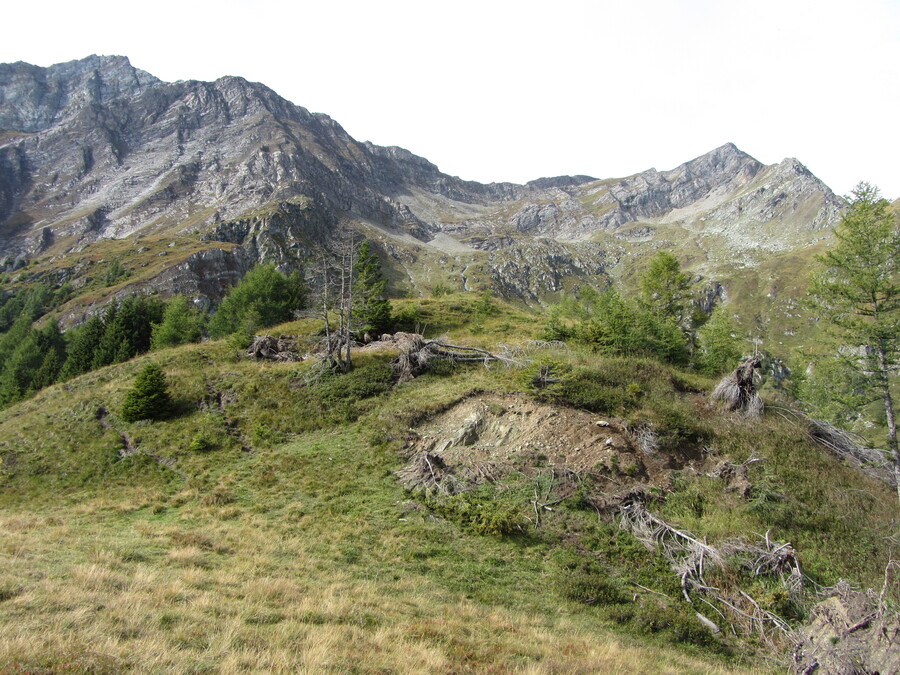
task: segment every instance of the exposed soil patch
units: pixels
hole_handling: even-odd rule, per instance
[[[407,445],[411,463],[398,474],[408,488],[436,486],[447,492],[456,492],[487,481],[495,482],[515,472],[531,475],[551,470],[559,476],[582,477],[589,473],[609,490],[614,491],[637,483],[669,488],[671,471],[689,466],[702,469],[703,457],[679,453],[647,452],[643,449],[640,434],[630,431],[622,420],[600,416],[585,411],[537,402],[522,396],[504,396],[491,394],[467,399],[418,427]]]

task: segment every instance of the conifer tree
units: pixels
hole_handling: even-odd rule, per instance
[[[198,341],[203,333],[203,318],[199,311],[192,307],[186,297],[182,295],[177,295],[170,300],[165,309],[161,322],[152,324],[151,345],[153,349],[160,349]]]
[[[742,355],[739,340],[734,336],[736,329],[733,320],[721,306],[714,310],[710,318],[700,329],[698,334],[700,350],[697,356],[697,364],[701,370],[711,375],[715,375],[736,367]]]
[[[114,363],[123,362],[150,349],[152,324],[162,321],[163,305],[160,300],[141,295],[132,295],[124,300],[118,307],[110,307],[104,318],[104,333],[94,354],[93,369]]]
[[[151,362],[146,365],[136,378],[133,388],[127,394],[122,409],[122,417],[125,421],[132,422],[143,419],[161,419],[171,412],[172,402],[167,390],[167,385],[164,373],[159,365]]]
[[[673,363],[683,363],[687,357],[687,340],[673,319],[650,310],[641,304],[629,303],[615,289],[609,289],[603,293],[590,292],[585,294],[585,318],[574,330],[576,337],[602,352],[610,354],[652,356]]]
[[[675,322],[677,326],[682,326],[688,317],[690,302],[691,281],[689,276],[681,270],[678,260],[668,251],[660,250],[652,260],[648,268],[640,278],[640,302],[643,307]]]
[[[392,320],[391,314],[392,310],[391,303],[385,296],[387,281],[384,277],[379,259],[372,249],[371,242],[366,240],[360,246],[356,260],[355,269],[356,276],[355,287],[355,299],[354,313],[360,331],[378,335],[390,329]]]
[[[64,338],[55,319],[51,320],[45,327],[35,332],[35,341],[42,356],[40,365],[33,374],[31,388],[35,391],[51,385],[57,381],[62,366],[66,356],[66,347]]]
[[[673,362],[685,360],[688,353],[693,353],[696,330],[707,318],[694,309],[692,302],[692,281],[689,275],[682,271],[678,260],[668,251],[660,250],[640,278],[640,294],[638,305],[645,312],[654,316],[656,320],[655,332],[661,341],[660,345],[663,351],[671,353],[671,357],[663,357]],[[676,339],[673,327],[682,333],[682,339]]]
[[[66,380],[88,371],[92,368],[95,352],[103,336],[104,328],[103,320],[99,315],[95,315],[85,323],[67,333],[68,343],[67,356],[59,376],[59,380]]]
[[[255,328],[266,327],[290,320],[294,315],[294,311],[302,309],[305,298],[305,290],[301,276],[297,271],[287,277],[270,264],[256,266],[247,273],[222,301],[210,323],[209,330],[211,337],[221,337],[246,329],[248,317],[258,317]]]
[[[30,332],[3,364],[3,368],[0,374],[0,406],[5,406],[22,399],[32,390],[32,382],[35,371],[39,368],[43,357],[39,349],[33,332]]]
[[[900,364],[900,224],[888,201],[881,197],[877,188],[862,181],[852,191],[850,206],[835,231],[837,244],[818,260],[822,267],[810,286],[813,307],[818,310],[843,349],[838,351],[845,369],[863,381],[873,400],[880,399],[884,410],[888,433],[888,447],[893,456],[899,496],[900,492],[900,455],[891,385]]]

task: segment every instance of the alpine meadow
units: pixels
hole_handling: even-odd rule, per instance
[[[585,175],[544,177],[523,184],[464,181],[402,148],[357,142],[335,121],[239,77],[165,82],[118,56],[92,56],[52,66],[0,65],[0,673],[841,673],[900,673],[900,464],[896,417],[900,353],[900,206],[863,181],[846,197],[837,196],[796,158],[766,166],[729,142],[669,170],[600,179]]]

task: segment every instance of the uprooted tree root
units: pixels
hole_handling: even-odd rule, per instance
[[[302,361],[303,357],[298,353],[297,348],[296,339],[292,338],[277,338],[267,335],[259,335],[254,337],[253,341],[246,351],[248,357],[258,360],[270,360],[282,362],[289,362]]]
[[[427,452],[421,452],[416,454],[407,466],[395,473],[403,487],[410,491],[435,492],[442,495],[452,495],[463,491],[468,488],[464,482],[459,481],[439,455]]]
[[[818,595],[825,598],[812,609],[809,623],[799,631],[791,656],[793,673],[806,675],[812,673],[900,673],[900,615],[887,599],[889,589],[893,589],[895,604],[897,588],[895,575],[900,569],[900,561],[892,560],[886,565],[884,585],[880,593],[872,589],[864,590],[853,588],[843,580],[833,587],[819,590]]]
[[[755,371],[761,367],[761,360],[757,357],[748,357],[733,372],[721,379],[711,395],[711,400],[722,402],[727,410],[740,412],[749,417],[757,417],[762,413],[764,405],[756,390],[756,385],[754,381]]]

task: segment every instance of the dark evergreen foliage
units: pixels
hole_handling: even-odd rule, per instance
[[[60,375],[60,380],[66,380],[88,371],[92,368],[95,352],[103,336],[104,330],[104,324],[102,316],[96,315],[85,323],[67,333],[68,343],[67,356]]]
[[[371,243],[367,240],[362,243],[359,250],[355,267],[356,282],[354,291],[355,297],[354,310],[355,320],[360,331],[376,335],[389,331],[392,326],[392,309],[390,301],[385,296],[387,281],[384,277],[379,259],[372,249]]]
[[[300,274],[296,271],[288,277],[275,269],[274,265],[259,265],[246,274],[242,280],[228,293],[210,323],[209,329],[211,337],[221,337],[244,330],[270,326],[290,320],[294,315],[294,311],[302,309],[305,299],[305,288]]]
[[[5,337],[12,336],[18,340],[3,360],[0,375],[0,405],[8,405],[29,395],[39,389],[55,382],[64,357],[64,342],[55,321],[51,321],[44,328],[37,330],[26,324],[27,315],[23,314],[17,322],[18,330],[9,332]]]
[[[125,421],[132,422],[144,419],[162,419],[170,413],[172,408],[172,402],[167,390],[167,385],[164,373],[159,365],[155,363],[148,363],[136,378],[134,386],[127,394],[122,409],[122,417]]]
[[[164,305],[160,300],[143,296],[131,296],[117,306],[110,306],[104,318],[104,333],[94,353],[92,368],[97,368],[114,363],[125,361],[150,349],[152,324],[162,321]]]

